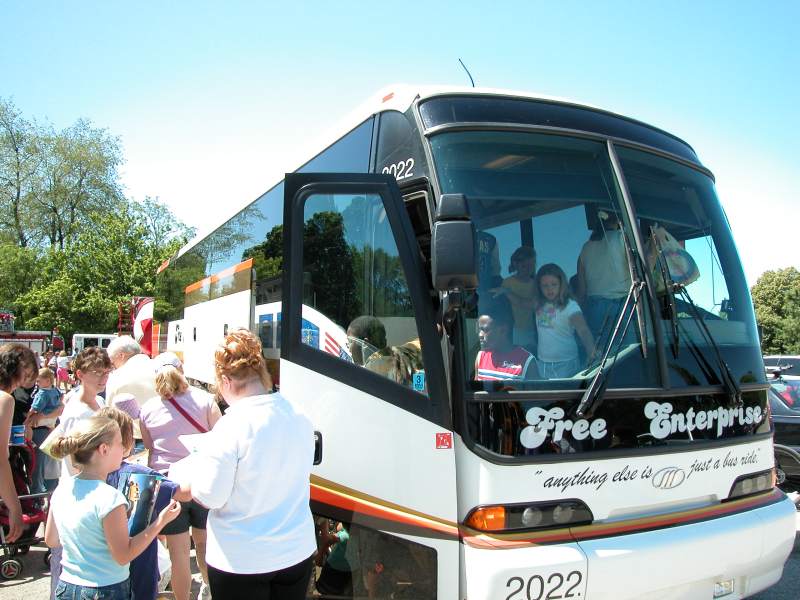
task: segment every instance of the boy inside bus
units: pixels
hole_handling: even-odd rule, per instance
[[[502,298],[498,298],[480,307],[477,324],[480,347],[475,360],[475,380],[522,380],[538,378],[538,372],[533,355],[526,349],[513,343],[514,319],[510,304]]]

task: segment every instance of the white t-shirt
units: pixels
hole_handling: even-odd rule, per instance
[[[67,395],[64,400],[65,406],[60,418],[59,427],[63,435],[68,434],[75,426],[79,420],[93,416],[96,412],[78,398],[79,390]],[[68,456],[63,459],[61,467],[61,475],[60,480],[64,480],[76,474],[77,472],[72,463],[71,458]],[[105,406],[105,402],[102,397],[96,395],[96,401],[99,407]]]
[[[245,398],[234,403],[208,434],[208,440],[202,444],[193,467],[192,496],[208,508],[206,562],[217,569],[236,574],[266,573],[290,567],[310,557],[316,549],[315,530],[310,509],[310,476],[314,452],[313,428],[308,419],[295,411],[288,401],[278,393]]]
[[[113,371],[109,377],[106,387],[106,397],[109,404],[113,404],[115,396],[122,393],[132,394],[141,407],[150,399],[158,395],[155,389],[155,372],[153,361],[145,354],[138,354],[131,357],[119,368]]]
[[[538,335],[538,359],[545,362],[561,362],[578,358],[578,347],[574,336],[575,330],[574,326],[570,323],[570,318],[574,315],[582,312],[575,301],[569,300],[564,308],[557,308],[552,302],[546,302],[536,310],[536,320]]]
[[[58,358],[57,356],[56,362],[57,368],[62,369],[68,369],[70,360],[69,357],[65,356],[63,357],[59,356]]]
[[[155,388],[155,370],[153,362],[146,354],[138,354],[131,357],[119,368],[113,371],[109,377],[106,387],[106,398],[109,405],[113,405],[115,397],[120,394],[132,394],[141,408],[148,400],[158,395]],[[141,439],[139,419],[134,419],[134,438]]]
[[[588,240],[584,245],[579,256],[579,260],[583,266],[587,295],[608,298],[614,298],[627,297],[631,284],[630,273],[622,233],[618,230],[609,230],[601,240]]]

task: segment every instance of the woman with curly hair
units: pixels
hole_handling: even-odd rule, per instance
[[[14,407],[14,399],[11,392],[18,387],[32,385],[38,370],[38,362],[32,350],[26,346],[19,344],[5,344],[0,347],[0,442],[4,447],[10,438]],[[7,449],[3,449],[0,453],[0,495],[5,505],[8,515],[10,527],[6,540],[10,542],[15,541],[23,532],[22,509],[14,485]]]
[[[227,335],[214,354],[217,389],[230,406],[201,447],[192,471],[191,486],[181,486],[209,509],[206,558],[212,597],[233,600],[265,597],[275,600],[305,599],[316,544],[314,524],[309,505],[309,479],[314,456],[313,429],[308,419],[297,412],[280,393],[274,393],[258,338],[248,330],[239,330]]]

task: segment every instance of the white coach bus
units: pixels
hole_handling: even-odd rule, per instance
[[[561,100],[481,89],[397,89],[381,93],[327,142],[272,177],[272,187],[206,236],[193,240],[159,269],[155,315],[158,350],[181,352],[189,378],[213,384],[212,349],[230,328],[247,327],[259,333],[276,383],[282,393],[311,417],[318,434],[318,461],[312,477],[312,508],[322,524],[341,522],[348,530],[349,584],[355,597],[529,600],[584,599],[588,600],[745,598],[777,582],[795,540],[795,507],[776,487],[765,375],[748,288],[712,176],[688,144],[667,132],[614,113]],[[352,593],[345,583],[323,595]]]

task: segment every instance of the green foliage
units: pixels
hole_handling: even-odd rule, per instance
[[[0,305],[15,310],[17,329],[50,330],[57,326],[67,340],[76,331],[109,332],[117,329],[118,303],[134,296],[153,296],[155,291],[155,273],[161,263],[175,252],[194,232],[177,221],[168,208],[156,199],[147,198],[141,203],[126,199],[122,193],[117,169],[123,161],[119,140],[104,129],[96,128],[83,118],[61,132],[25,119],[12,103],[0,98]]]
[[[800,354],[800,272],[793,267],[789,268],[765,272],[751,289],[757,320],[762,329],[762,349],[765,354]]]
[[[127,203],[122,194],[117,170],[123,160],[119,140],[104,129],[93,127],[90,121],[81,119],[61,131],[26,120],[11,102],[0,99],[0,229],[20,246],[48,245],[62,249],[72,243],[80,230],[87,225],[91,214],[114,214],[120,205]]]

